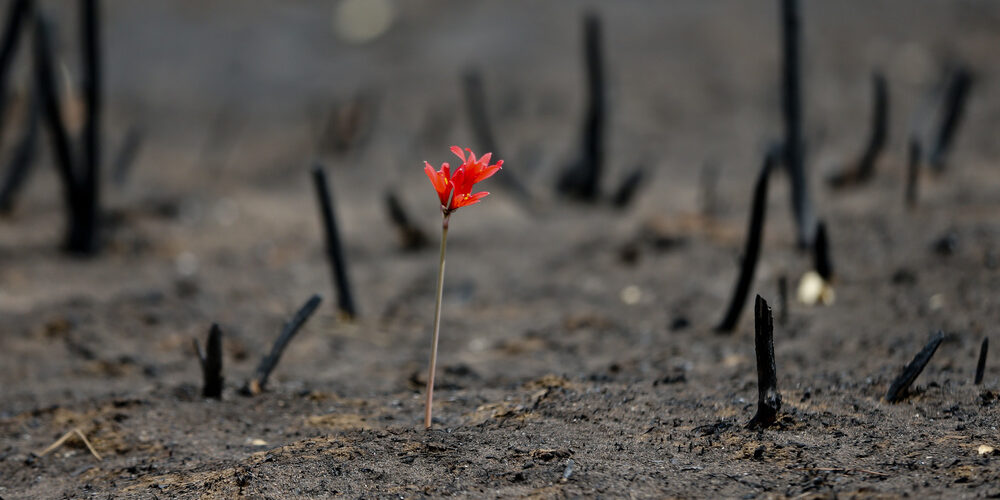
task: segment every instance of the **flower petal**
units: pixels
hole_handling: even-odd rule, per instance
[[[452,146],[450,149],[453,153],[461,159],[464,164],[465,162],[465,155],[460,147],[456,146]]]
[[[502,159],[495,164],[486,168],[479,172],[476,178],[475,182],[480,182],[490,177],[502,168],[503,163]]]
[[[440,172],[434,170],[434,169],[430,164],[425,161],[425,172],[428,177],[432,183],[433,187],[439,193],[443,191],[447,186],[447,179],[443,178],[442,177]]]
[[[481,201],[482,198],[486,197],[490,193],[486,192],[481,192],[470,195],[463,196],[463,198],[460,202],[455,208],[467,206],[475,204]]]

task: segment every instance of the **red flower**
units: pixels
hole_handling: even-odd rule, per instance
[[[425,161],[425,172],[430,179],[439,197],[443,211],[446,215],[459,208],[477,203],[490,193],[484,192],[471,193],[473,185],[490,177],[502,168],[503,161],[499,160],[496,164],[489,165],[492,153],[487,153],[477,160],[473,152],[467,148],[468,158],[459,146],[452,146],[451,151],[461,159],[462,163],[452,173],[448,163],[443,163],[440,170],[435,171],[433,167]]]

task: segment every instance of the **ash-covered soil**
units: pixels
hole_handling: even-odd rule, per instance
[[[751,297],[732,336],[714,333],[736,280],[753,185],[767,144],[781,138],[777,2],[397,2],[391,29],[367,45],[346,44],[334,33],[330,2],[264,3],[178,1],[160,4],[105,1],[107,163],[132,127],[142,132],[142,148],[125,182],[105,182],[106,246],[95,258],[72,258],[59,251],[65,219],[48,142],[14,211],[0,221],[0,498],[37,498],[572,497],[1000,497],[1000,455],[979,450],[999,446],[998,362],[988,362],[983,385],[972,384],[980,344],[1000,318],[1000,148],[997,144],[1000,5],[989,2],[803,2],[804,93],[808,164],[817,213],[828,223],[837,297],[831,306],[807,306],[794,300],[795,285],[812,264],[810,254],[796,251],[786,175],[772,175],[762,255],[752,290],[768,299],[776,313],[774,347],[783,407],[777,424],[763,431],[745,429],[757,402]],[[448,162],[450,144],[475,146],[461,94],[460,74],[472,65],[481,71],[505,170],[484,184],[491,197],[452,216],[433,431],[423,430],[423,390],[430,347],[440,214],[421,161]],[[601,15],[610,93],[605,199],[636,164],[651,172],[628,208],[572,203],[553,194],[558,171],[576,155],[583,111],[582,16],[589,9]],[[918,206],[904,206],[907,135],[953,60],[969,65],[976,81],[945,172],[922,171]],[[352,322],[338,318],[308,166],[315,158],[328,166],[360,316]],[[859,153],[868,134],[871,72],[883,70],[890,89],[890,138],[870,185],[832,192],[823,179]],[[315,292],[326,300],[288,348],[261,396],[237,394],[286,321]],[[225,389],[222,401],[203,400],[192,338],[204,339],[213,321],[223,328]],[[893,379],[938,329],[946,338],[903,402],[882,400]],[[430,241],[421,251],[404,251],[384,209],[384,192],[393,188]],[[59,25],[57,45],[71,82],[79,77],[74,9],[43,1]],[[497,179],[508,173],[525,181],[537,201],[524,206]],[[340,142],[327,122],[359,109],[357,133]],[[85,435],[103,459],[97,460],[76,436],[43,457],[41,452],[73,428]],[[13,105],[0,157],[8,157],[21,122]],[[22,53],[11,94],[18,103],[29,81]],[[793,298],[784,310],[777,291],[781,276],[789,281]]]

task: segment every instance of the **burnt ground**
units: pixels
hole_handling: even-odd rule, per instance
[[[981,340],[993,336],[1000,309],[1000,175],[997,144],[1000,5],[989,2],[804,2],[806,137],[814,198],[831,234],[837,302],[825,307],[791,303],[775,330],[775,351],[783,405],[778,424],[761,432],[744,429],[757,404],[751,303],[733,335],[714,334],[736,277],[752,188],[765,145],[781,136],[776,2],[621,2],[596,7],[602,14],[611,95],[606,194],[638,163],[653,172],[627,210],[568,202],[552,195],[558,169],[573,157],[584,107],[580,41],[583,2],[399,2],[391,30],[365,46],[345,43],[333,32],[328,2],[266,3],[176,1],[160,5],[107,1],[107,158],[132,126],[143,132],[143,145],[128,180],[105,185],[106,250],[93,259],[70,258],[59,251],[64,222],[51,155],[43,153],[14,212],[0,222],[0,497],[268,498],[430,496],[629,497],[984,497],[1000,495],[1000,456],[978,452],[981,445],[998,447],[998,363],[988,363],[983,385],[971,383]],[[506,173],[525,180],[538,201],[527,207],[492,178],[486,202],[457,212],[451,223],[434,431],[423,431],[423,388],[433,314],[438,211],[420,162],[448,162],[448,145],[473,145],[458,78],[470,64],[481,68]],[[921,176],[919,205],[910,211],[903,204],[906,132],[942,78],[942,65],[959,58],[974,70],[975,87],[945,173]],[[793,289],[812,259],[796,250],[785,175],[772,178],[762,257],[753,288],[782,313],[776,282],[786,276]],[[315,157],[329,166],[360,317],[351,323],[337,316],[308,168]],[[835,193],[822,180],[861,150],[868,127],[871,70],[886,73],[891,97],[890,142],[871,184]],[[237,395],[287,318],[317,291],[327,299],[286,352],[263,395]],[[226,386],[222,401],[204,400],[191,338],[203,340],[212,321],[223,326]],[[383,192],[392,187],[433,242],[421,251],[404,252],[383,208]],[[905,401],[891,405],[882,399],[891,381],[938,329],[946,338]],[[46,2],[60,27],[58,45],[71,80],[78,74],[73,11]],[[361,102],[357,136],[339,148],[324,123],[353,102]],[[72,428],[81,430],[102,457],[98,462],[76,438],[44,457],[38,454]],[[18,125],[9,125],[2,151],[8,156]],[[26,86],[24,71],[15,74],[15,99]],[[706,169],[719,172],[713,188],[705,188]]]

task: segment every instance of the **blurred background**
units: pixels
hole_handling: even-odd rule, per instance
[[[493,152],[533,195],[531,206],[491,179],[491,199],[456,216],[448,284],[454,301],[453,326],[487,323],[481,335],[453,348],[482,349],[491,334],[512,334],[540,308],[555,322],[572,308],[618,310],[625,294],[637,331],[657,332],[677,320],[676,309],[694,308],[685,318],[707,328],[729,293],[754,177],[766,144],[782,138],[778,3],[745,1],[585,2],[399,0],[154,2],[107,0],[99,3],[103,78],[102,245],[94,258],[71,258],[59,251],[66,222],[48,133],[41,133],[31,174],[12,209],[0,219],[0,310],[23,332],[51,332],[5,351],[7,380],[28,376],[53,390],[80,389],[68,382],[64,358],[37,364],[66,309],[85,346],[96,359],[137,358],[149,373],[183,376],[190,370],[186,340],[217,320],[234,330],[235,351],[251,365],[276,326],[313,291],[328,294],[322,330],[332,332],[331,353],[343,347],[341,337],[377,330],[388,339],[408,338],[415,347],[385,360],[420,362],[429,317],[439,210],[421,163],[449,161],[453,143],[482,151],[472,130],[462,77],[478,71],[497,150]],[[999,148],[990,127],[1000,115],[994,87],[1000,6],[990,1],[852,2],[804,1],[802,5],[802,63],[807,162],[819,213],[861,217],[882,209],[899,214],[907,138],[939,95],[949,68],[965,64],[975,75],[975,94],[953,154],[957,176],[985,189]],[[554,194],[557,173],[577,156],[586,101],[582,21],[588,12],[600,18],[608,96],[604,198],[638,164],[648,172],[632,204],[624,211],[572,203]],[[876,185],[894,195],[832,197],[822,180],[860,150],[868,134],[873,71],[885,73],[891,93],[889,140]],[[362,323],[337,323],[309,170],[314,161],[327,165]],[[36,5],[51,21],[59,95],[68,132],[76,138],[83,124],[79,14],[77,4],[43,0]],[[11,68],[2,151],[7,162],[28,122],[31,40],[27,30]],[[634,268],[616,262],[620,247],[657,217],[666,217],[669,236],[695,242],[688,256],[647,258]],[[384,209],[386,190],[392,190],[430,243],[417,253],[404,251]],[[769,236],[783,253],[792,239],[786,182],[773,183]],[[860,278],[906,250],[875,246],[850,260]],[[705,182],[712,182],[714,227],[684,214],[705,214]],[[941,192],[942,199],[991,200],[973,187]],[[484,316],[512,314],[509,322],[463,317],[461,304],[478,304]],[[663,289],[665,281],[690,268],[700,270],[680,287]],[[5,392],[34,400],[37,388],[15,389],[5,383]],[[143,351],[152,338],[170,362]],[[862,241],[884,241],[878,230],[856,236]],[[934,212],[943,228],[953,222],[946,212]],[[764,262],[764,281],[778,272]]]

